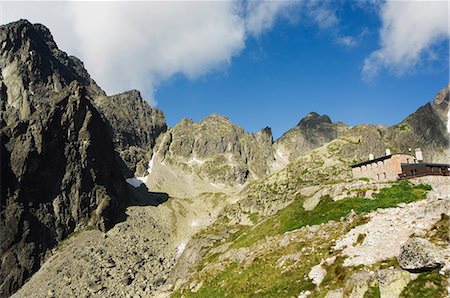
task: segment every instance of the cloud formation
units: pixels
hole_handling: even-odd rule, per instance
[[[395,75],[403,75],[408,72],[414,70],[416,66],[427,60],[431,60],[435,59],[435,53],[430,52],[435,45],[449,37],[449,3],[446,1],[386,1],[380,8],[380,13],[382,24],[380,31],[380,48],[372,53],[365,59],[362,71],[363,78],[366,80],[372,80],[381,70],[386,69],[391,73]]]
[[[176,75],[183,75],[190,79],[195,79],[212,71],[227,69],[234,57],[239,55],[245,47],[248,38],[256,38],[271,30],[280,18],[296,24],[299,20],[328,32],[334,42],[346,48],[352,48],[358,45],[365,33],[353,36],[342,33],[338,12],[341,7],[339,2],[309,0],[287,1],[274,1],[240,0],[236,1],[201,1],[197,2],[145,1],[128,2],[124,1],[71,1],[31,2],[13,1],[3,2],[2,24],[24,18],[44,24],[50,28],[60,48],[80,58],[92,76],[107,93],[111,94],[131,89],[141,90],[147,99],[154,104],[155,91],[161,83]],[[362,74],[368,81],[385,68],[397,76],[406,73],[426,58],[430,60],[437,56],[431,50],[436,43],[449,36],[448,19],[448,2],[437,2],[357,0],[354,7],[367,7],[380,14],[382,25],[380,32],[380,47],[366,58],[363,65]]]
[[[162,82],[178,74],[194,79],[211,71],[227,67],[233,58],[243,50],[248,36],[258,36],[271,28],[278,18],[287,13],[289,7],[299,5],[299,1],[225,1],[183,2],[141,1],[131,3],[126,1],[90,2],[69,2],[4,2],[3,7],[2,23],[14,21],[20,18],[26,18],[33,22],[40,22],[49,27],[60,47],[64,50],[81,58],[91,75],[108,94],[120,92],[132,88],[141,90],[153,104],[154,91]]]

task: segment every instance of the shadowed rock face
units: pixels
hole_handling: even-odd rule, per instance
[[[0,296],[7,296],[16,291],[40,266],[46,252],[77,228],[91,224],[103,230],[109,229],[122,214],[128,194],[128,188],[120,170],[119,162],[107,125],[91,100],[92,96],[105,95],[91,79],[80,61],[58,50],[48,30],[43,25],[33,25],[24,20],[0,27],[1,48],[0,62],[1,70],[0,89],[1,103],[0,108],[1,190],[0,213]]]
[[[329,142],[338,136],[340,124],[334,124],[327,115],[320,115],[314,112],[311,112],[299,122],[297,126],[284,133],[275,143],[275,147],[288,155],[289,161],[293,161],[302,155]]]
[[[145,170],[144,164],[148,163],[156,138],[167,129],[163,113],[157,109],[151,108],[138,91],[134,90],[111,96],[106,96],[105,92],[91,79],[82,62],[78,59],[59,50],[50,32],[45,26],[38,24],[30,24],[27,20],[23,20],[2,27],[1,33],[1,46],[2,84],[0,90],[8,100],[0,103],[1,109],[7,112],[1,115],[7,124],[18,119],[25,119],[41,106],[48,104],[50,98],[59,92],[72,81],[76,81],[85,88],[87,93],[110,126],[109,132],[114,142],[116,149],[126,163],[125,171],[127,176],[132,176],[137,169],[140,174]]]
[[[100,96],[95,99],[95,103],[98,108],[111,125],[113,141],[117,150],[129,169],[127,176],[144,176],[146,173],[147,165],[150,158],[155,141],[159,135],[167,130],[164,114],[160,110],[150,107],[148,103],[142,99],[140,92],[136,90],[133,90],[111,96]]]

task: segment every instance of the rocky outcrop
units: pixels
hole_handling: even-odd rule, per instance
[[[89,76],[80,60],[59,50],[49,31],[45,26],[38,24],[33,25],[24,19],[17,22],[2,26],[0,30],[1,48],[0,64],[1,68],[1,92],[4,99],[2,103],[2,117],[8,126],[17,120],[26,119],[37,110],[50,103],[50,99],[61,91],[64,87],[69,85],[72,81],[76,81],[85,88],[90,97],[104,95],[104,93]]]
[[[31,24],[24,20],[5,26],[1,33],[1,46],[2,84],[0,90],[8,100],[2,103],[2,117],[8,124],[16,119],[25,119],[41,106],[48,104],[49,98],[55,95],[71,82],[76,81],[85,88],[87,93],[110,126],[109,132],[114,141],[115,147],[127,165],[126,174],[131,177],[137,169],[140,175],[144,172],[156,139],[166,129],[166,125],[163,113],[157,109],[151,108],[138,91],[134,90],[111,96],[107,96],[89,75],[80,60],[59,50],[49,30],[41,24]]]
[[[12,127],[7,126],[2,129],[2,158],[2,175],[2,195],[0,222],[0,233],[2,237],[0,278],[3,282],[0,286],[0,296],[7,295],[15,291],[32,273],[38,269],[45,252],[77,228],[90,224],[104,230],[108,229],[119,217],[126,203],[127,188],[118,164],[115,160],[116,156],[104,122],[86,95],[83,88],[74,83],[53,99],[48,109],[38,110],[27,120],[22,120]]]
[[[92,102],[92,97],[104,94],[87,73],[79,60],[58,50],[47,28],[41,25],[33,25],[24,20],[0,27],[1,104],[0,115],[1,161],[0,246],[0,296],[7,296],[17,290],[40,266],[46,252],[73,231],[90,224],[104,230],[110,228],[122,215],[128,194],[128,188],[120,170],[119,161],[106,124]]]
[[[398,259],[399,265],[404,269],[413,272],[420,272],[432,270],[441,268],[444,264],[444,259],[437,246],[433,244],[427,240],[422,238],[415,237],[410,239],[402,245],[400,255],[399,253]]]
[[[320,115],[314,112],[311,112],[299,122],[297,126],[289,130],[280,137],[275,143],[275,148],[278,153],[289,160],[287,161],[292,161],[304,154],[329,142],[337,137],[340,130],[346,126],[342,124],[334,124],[327,115]]]
[[[147,165],[151,155],[153,147],[158,136],[167,129],[164,115],[160,110],[150,107],[148,103],[142,98],[140,92],[136,90],[132,90],[123,93],[111,96],[100,96],[95,98],[95,104],[108,121],[111,126],[113,139],[116,149],[120,154],[130,171],[129,175],[144,176],[146,173]]]
[[[208,181],[229,184],[243,184],[249,179],[260,178],[269,172],[269,163],[273,160],[272,147],[272,134],[270,128],[266,128],[255,134],[247,133],[241,128],[223,116],[214,114],[197,123],[185,118],[169,130],[160,138],[155,150],[155,162],[160,162],[183,170],[188,173],[193,173]]]
[[[449,135],[446,125],[447,121],[447,115],[450,103],[449,100],[449,85],[441,90],[435,97],[433,101],[423,106],[400,123],[389,128],[385,136],[394,152],[408,152],[409,148],[422,148],[425,161],[444,162],[448,162],[448,158],[445,154],[445,150],[450,146]]]

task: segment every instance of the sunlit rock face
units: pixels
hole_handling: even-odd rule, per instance
[[[422,148],[425,161],[442,162],[448,161],[446,152],[449,147],[448,119],[449,93],[449,87],[447,86],[440,91],[435,97],[433,101],[423,106],[400,123],[389,128],[385,136],[394,152],[408,152],[409,148]]]
[[[189,119],[184,119],[161,136],[155,148],[155,155],[153,160],[182,170],[187,173],[197,175],[206,180],[214,183],[235,184],[242,184],[251,179],[257,179],[268,173],[270,169],[269,165],[274,159],[272,149],[272,133],[270,128],[265,128],[257,133],[248,133],[225,117],[214,114],[197,123]]]

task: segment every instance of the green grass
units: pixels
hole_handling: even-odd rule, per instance
[[[409,126],[405,124],[402,124],[397,126],[400,131],[406,131],[410,129],[410,128]]]
[[[295,297],[303,291],[313,291],[317,288],[307,276],[312,266],[317,265],[323,258],[327,258],[331,249],[330,239],[335,238],[345,232],[347,226],[343,223],[338,223],[337,225],[333,225],[332,229],[324,230],[327,236],[319,234],[311,238],[306,238],[300,242],[295,241],[284,247],[275,247],[274,250],[261,251],[257,256],[250,264],[231,262],[226,262],[221,264],[218,271],[205,270],[205,267],[200,268],[199,267],[194,280],[203,280],[203,285],[196,294],[187,290],[174,292],[172,297],[287,297]],[[280,257],[301,251],[304,247],[307,249],[300,258],[301,262],[295,265],[293,260],[289,260],[284,263],[285,266],[292,266],[288,269],[284,267],[278,269],[277,264]],[[216,255],[212,255],[203,259],[208,263],[218,259]],[[311,245],[315,247],[315,253],[309,253],[308,249]]]
[[[430,231],[430,240],[435,243],[438,244],[441,242],[445,244],[446,243],[450,242],[450,217],[446,214],[442,214],[440,220],[434,224],[434,225]]]
[[[249,220],[254,224],[256,224],[259,220],[260,217],[258,213],[250,213],[248,216]]]
[[[388,208],[397,206],[400,203],[408,203],[424,199],[426,191],[432,189],[428,186],[421,185],[413,186],[409,181],[404,181],[394,184],[388,188],[381,189],[379,193],[374,195],[374,199],[358,198],[348,198],[334,202],[329,196],[322,197],[320,202],[316,208],[310,211],[305,211],[303,207],[303,198],[299,196],[294,200],[294,202],[274,215],[252,228],[246,228],[249,230],[235,241],[232,247],[246,247],[251,245],[257,241],[271,235],[280,234],[300,228],[307,225],[311,226],[321,224],[333,220],[337,220],[349,214],[353,210],[358,214],[366,213],[381,208]]]
[[[199,264],[194,279],[204,281],[197,293],[191,292],[187,289],[177,291],[172,296],[177,297],[294,297],[303,291],[309,290],[323,297],[329,290],[344,286],[353,273],[362,268],[356,267],[343,267],[344,257],[339,257],[330,265],[323,265],[327,271],[319,293],[315,285],[307,278],[309,271],[322,260],[335,254],[332,249],[333,241],[353,227],[367,222],[368,218],[363,214],[377,209],[393,207],[401,203],[408,203],[424,199],[426,191],[431,187],[421,185],[415,186],[404,180],[382,190],[371,199],[359,198],[349,198],[334,202],[330,197],[323,197],[317,207],[311,211],[304,211],[303,206],[304,197],[297,196],[292,204],[266,219],[259,219],[253,214],[248,214],[252,221],[258,222],[254,227],[244,226],[233,226],[238,232],[229,234],[228,241],[233,243],[230,249],[242,247],[255,247],[259,241],[268,236],[274,236],[306,226],[318,225],[333,220],[337,221],[329,226],[321,226],[322,232],[301,242],[292,243],[285,247],[281,247],[258,254],[253,262],[239,264],[235,262],[220,262],[218,254],[207,254]],[[305,247],[315,247],[314,253],[305,253],[300,257],[301,262],[285,271],[281,268],[276,268],[277,261],[281,256],[299,252]],[[340,218],[347,216],[353,210],[359,215],[350,222],[338,222]],[[379,297],[379,287],[371,287],[366,297]],[[395,265],[395,259],[384,264],[377,264],[377,268]],[[364,235],[360,235],[358,241],[364,241]],[[218,234],[222,229],[218,227],[217,231],[210,231]],[[227,227],[225,220],[221,227]],[[221,266],[215,267],[209,265],[218,265],[219,261]],[[284,265],[291,265],[289,261]]]
[[[400,297],[428,297],[432,298],[447,297],[447,292],[446,288],[448,284],[446,277],[440,275],[438,269],[430,272],[425,272],[418,275],[417,279],[410,282],[400,295]]]
[[[378,284],[376,284],[372,286],[368,288],[368,289],[364,295],[364,298],[380,298],[381,295]]]
[[[205,284],[197,293],[185,293],[189,297],[289,297],[298,295],[301,291],[308,290],[312,290],[316,287],[311,281],[305,280],[300,283],[293,283],[292,274],[296,276],[302,276],[307,273],[308,268],[299,268],[293,272],[286,274],[280,274],[278,269],[274,270],[272,263],[276,260],[256,259],[249,268],[244,269],[240,268],[238,264],[233,263],[223,271]]]
[[[366,234],[364,233],[362,234],[360,234],[358,235],[356,243],[354,244],[355,246],[359,244],[362,244],[366,236]]]

